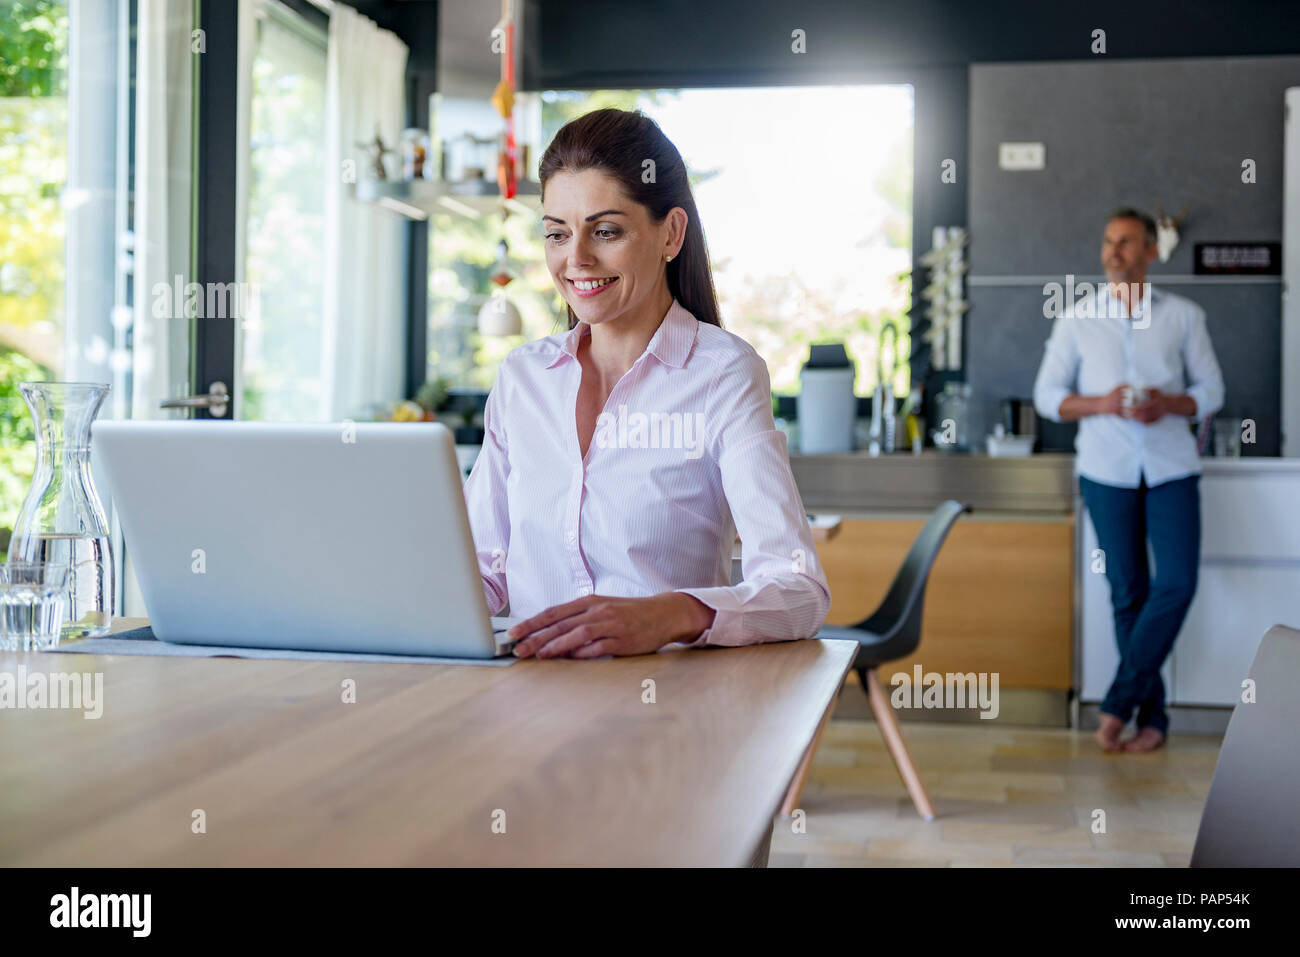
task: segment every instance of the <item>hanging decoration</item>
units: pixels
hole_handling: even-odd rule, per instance
[[[518,187],[518,154],[514,131],[513,110],[515,95],[513,0],[502,0],[502,17],[492,32],[493,37],[501,40],[501,79],[490,100],[504,119],[505,126],[497,163],[497,179],[501,200],[501,239],[497,247],[497,261],[490,276],[492,283],[498,287],[477,314],[479,330],[482,335],[497,336],[522,335],[522,318],[518,309],[505,294],[505,289],[516,277],[508,262],[508,245],[504,237],[506,223],[510,211],[507,202],[515,198]]]
[[[493,36],[500,36],[503,41],[501,57],[501,78],[491,98],[492,102],[505,121],[503,143],[498,157],[497,170],[498,185],[503,200],[516,198],[518,184],[518,157],[513,112],[515,96],[514,31],[513,0],[502,0],[502,18],[493,31]]]
[[[513,281],[516,277],[508,262],[508,244],[503,238],[497,245],[497,259],[489,279],[499,287],[503,288]]]

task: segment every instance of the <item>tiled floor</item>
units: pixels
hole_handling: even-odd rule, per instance
[[[1166,747],[1149,754],[1102,754],[1089,732],[905,721],[902,731],[937,811],[937,820],[925,823],[916,813],[873,721],[834,719],[826,729],[802,801],[804,833],[796,833],[797,818],[777,819],[768,864],[773,867],[826,866],[1187,866],[1222,740],[1220,736],[1172,735]]]

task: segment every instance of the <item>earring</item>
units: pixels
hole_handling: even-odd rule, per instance
[[[674,256],[670,255],[666,257],[666,262],[671,262]]]

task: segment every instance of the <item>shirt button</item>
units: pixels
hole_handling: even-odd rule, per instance
[[[588,586],[584,585],[580,585],[577,590],[580,595],[584,596],[589,595],[591,590]]]
[[[570,544],[576,543],[577,538],[577,533],[571,530],[566,534],[566,541]]]

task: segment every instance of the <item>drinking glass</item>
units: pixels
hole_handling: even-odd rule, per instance
[[[1241,438],[1242,420],[1237,418],[1221,417],[1213,419],[1213,448],[1215,457],[1225,457],[1236,458],[1241,456]]]
[[[0,565],[0,650],[45,650],[58,645],[65,614],[70,566],[66,563],[26,562],[11,562]]]

